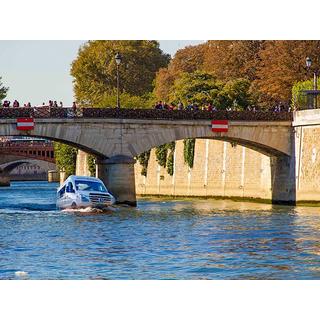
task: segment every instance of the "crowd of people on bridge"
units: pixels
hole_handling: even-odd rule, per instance
[[[179,110],[192,111],[205,110],[211,112],[220,110],[215,105],[211,103],[200,105],[194,102],[190,103],[185,106],[180,102],[177,104],[173,103],[169,103],[169,104],[164,101],[159,101],[154,104],[154,109],[159,110]],[[282,103],[279,103],[267,109],[254,106],[248,106],[244,109],[240,106],[235,103],[233,105],[226,108],[225,111],[250,111],[254,112],[259,111],[284,112],[288,112],[292,111],[291,105],[286,105]],[[4,108],[20,108],[18,107],[32,108],[31,103],[29,102],[22,105],[16,100],[13,101],[12,106],[10,101],[4,100],[2,106]],[[34,108],[41,107],[60,108],[64,108],[63,102],[60,101],[58,105],[57,101],[49,100],[47,104],[44,102],[38,106],[34,106]],[[77,105],[74,101],[71,108],[75,111],[77,109]]]
[[[184,106],[182,102],[177,103],[179,104],[170,103],[168,104],[164,101],[159,101],[154,104],[154,109],[159,110],[179,110],[194,111],[203,110],[211,112],[217,111],[221,109],[219,109],[211,103],[205,104],[200,106],[195,103],[189,103],[188,105]],[[288,112],[292,111],[291,105],[286,105],[282,103],[279,103],[267,109],[263,107],[263,109],[256,106],[248,106],[244,109],[236,104],[225,109],[227,111],[250,111],[254,112],[264,110],[262,111],[283,112]]]
[[[17,108],[21,107],[30,108],[32,107],[30,102],[24,103],[23,105],[19,103],[19,101],[18,100],[14,100],[11,106],[11,102],[7,100],[4,100],[2,106],[4,108]],[[39,106],[34,106],[34,108],[39,107],[49,107],[58,108],[58,107],[62,108],[64,107],[63,102],[60,101],[58,105],[57,101],[49,100],[47,104],[44,102]],[[75,102],[73,102],[72,108],[77,108],[77,106]]]

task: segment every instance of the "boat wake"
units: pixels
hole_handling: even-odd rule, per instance
[[[98,214],[109,214],[114,212],[117,211],[117,208],[110,206],[109,207],[102,209],[90,207],[85,208],[71,209],[72,208],[67,209],[63,209],[62,212],[71,213],[81,214],[85,215]]]

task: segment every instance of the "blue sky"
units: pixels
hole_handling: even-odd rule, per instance
[[[63,101],[65,105],[71,105],[73,98],[72,78],[69,73],[71,62],[76,58],[79,46],[86,41],[14,41],[0,41],[0,75],[5,86],[9,87],[7,99],[11,101],[16,99],[21,103],[25,103],[30,101],[32,105],[39,105],[50,100]],[[160,48],[165,52],[174,55],[177,50],[186,46],[200,43],[200,40],[160,40]]]

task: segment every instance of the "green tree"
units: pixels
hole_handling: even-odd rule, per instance
[[[309,79],[311,80],[301,81],[296,81],[292,88],[292,97],[291,104],[294,109],[299,109],[306,108],[313,105],[314,101],[312,97],[308,98],[311,99],[308,102],[308,99],[307,95],[302,92],[305,90],[313,90],[313,79]],[[319,106],[320,99],[318,95],[317,100]],[[320,79],[318,79],[318,87],[320,87]]]
[[[172,88],[171,87],[170,97],[171,101],[178,103],[180,101],[185,105],[191,102],[194,102],[201,105],[211,102],[218,94],[223,88],[223,84],[221,81],[217,81],[215,77],[211,73],[196,71],[192,73],[183,73],[180,78],[176,80]]]
[[[214,100],[214,103],[221,109],[225,109],[228,107],[232,107],[238,110],[242,110],[247,108],[246,107],[255,103],[254,99],[250,91],[250,86],[251,84],[249,80],[245,79],[233,79],[235,80],[230,80],[224,85],[223,89],[219,92],[217,96]]]
[[[0,104],[2,101],[6,96],[7,92],[9,88],[8,87],[4,87],[3,83],[1,81],[2,77],[0,77]]]
[[[201,105],[212,103],[219,109],[225,109],[228,107],[235,107],[238,109],[243,109],[253,103],[253,98],[250,92],[250,81],[246,79],[236,79],[228,81],[225,83],[216,79],[216,77],[211,73],[200,71],[196,71],[192,73],[183,73],[180,78],[176,80],[171,90],[170,97],[172,101],[177,102],[181,101],[185,105],[192,102]]]
[[[71,68],[71,74],[74,78],[74,90],[77,101],[81,104],[101,105],[106,97],[106,95],[115,96],[115,89],[117,84],[116,77],[116,65],[114,57],[117,51],[123,56],[122,62],[119,67],[120,81],[120,91],[128,94],[132,96],[143,96],[153,90],[153,82],[157,71],[162,67],[166,67],[169,62],[170,56],[162,52],[157,41],[135,40],[102,41],[89,41],[79,49],[78,56],[73,62]]]
[[[134,96],[124,92],[120,94],[120,99],[121,107],[124,108],[128,108],[132,109],[137,108],[150,108],[154,102],[151,93],[150,94],[146,94],[143,96]],[[116,92],[112,93],[107,93],[102,96],[100,102],[95,105],[98,107],[112,107],[116,106],[117,102],[117,99]]]
[[[61,143],[55,142],[54,145],[54,152],[57,166],[60,170],[65,171],[67,176],[74,174],[75,174],[76,164],[77,152],[77,148]]]

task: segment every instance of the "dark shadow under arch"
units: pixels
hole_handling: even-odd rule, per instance
[[[17,160],[19,161],[9,163],[8,165],[2,165],[1,172],[7,174],[8,174],[13,170],[19,166],[23,164],[27,164],[31,162],[27,161],[26,159],[25,161],[21,160],[22,161]]]

